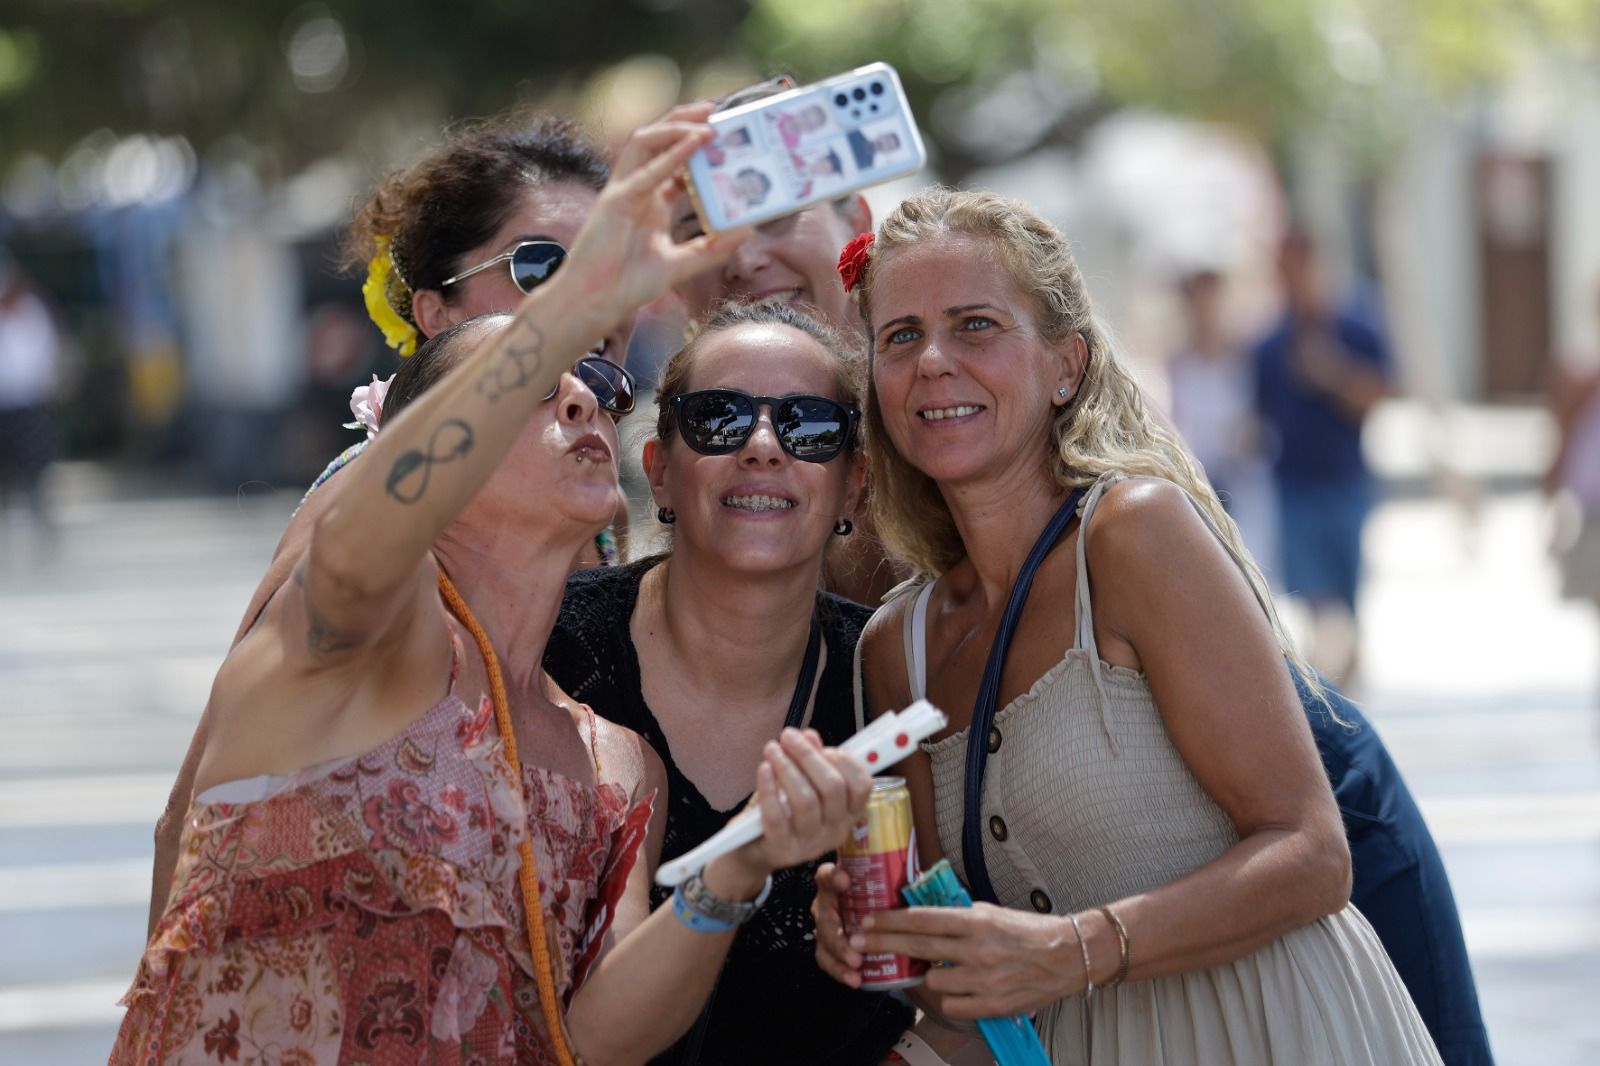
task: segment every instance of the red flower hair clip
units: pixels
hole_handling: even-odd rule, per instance
[[[866,268],[869,251],[875,239],[874,233],[869,232],[860,234],[851,240],[843,249],[838,260],[837,269],[846,292],[851,292],[855,288]]]

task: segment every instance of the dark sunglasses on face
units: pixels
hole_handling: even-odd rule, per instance
[[[462,272],[440,283],[440,288],[462,281],[501,262],[508,262],[512,281],[525,295],[549,279],[567,256],[567,250],[557,242],[546,240],[525,241],[510,249]]]
[[[636,396],[634,378],[625,368],[607,359],[595,356],[589,356],[578,360],[573,369],[574,375],[594,396],[599,406],[610,413],[621,416],[634,411]],[[543,399],[548,400],[555,396],[560,386],[559,379]]]
[[[735,452],[745,444],[758,422],[760,407],[770,407],[772,427],[782,449],[796,460],[821,463],[833,459],[851,443],[860,411],[834,400],[814,395],[754,396],[733,389],[708,389],[681,394],[671,399],[673,418],[687,446],[702,455],[721,455]]]

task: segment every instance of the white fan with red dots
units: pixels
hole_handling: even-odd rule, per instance
[[[866,764],[870,772],[877,773],[893,765],[915,750],[917,744],[947,725],[947,717],[929,702],[919,699],[904,710],[881,715],[839,746],[839,750],[855,755]],[[667,887],[675,886],[719,856],[729,853],[761,836],[763,829],[759,809],[749,808],[730,820],[724,828],[698,847],[662,865],[655,874],[657,883]]]

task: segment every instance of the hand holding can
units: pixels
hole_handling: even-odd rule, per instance
[[[876,912],[905,906],[901,891],[920,876],[909,791],[902,777],[884,777],[875,779],[864,816],[853,825],[849,839],[838,849],[839,867],[848,875],[850,884],[843,899],[842,914],[846,936],[860,932],[863,919]],[[879,990],[910,987],[921,983],[928,963],[902,954],[865,954],[860,968],[861,988]]]

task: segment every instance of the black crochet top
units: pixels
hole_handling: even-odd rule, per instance
[[[768,902],[737,936],[714,993],[697,1057],[691,1051],[700,1025],[652,1063],[688,1066],[789,1066],[877,1064],[914,1017],[910,1005],[887,994],[855,991],[837,983],[817,966],[814,955],[814,929],[809,910],[814,894],[814,863],[776,873]],[[584,570],[571,576],[543,666],[564,690],[606,718],[641,733],[663,760],[669,784],[668,816],[662,861],[684,854],[716,833],[743,804],[726,811],[716,811],[672,761],[665,735],[643,697],[639,664],[629,627],[644,572],[661,560],[657,557],[624,566]],[[830,594],[818,594],[818,618],[828,651],[810,724],[832,746],[854,733],[852,666],[855,647],[871,610]],[[670,899],[671,891],[652,885],[652,908]]]

